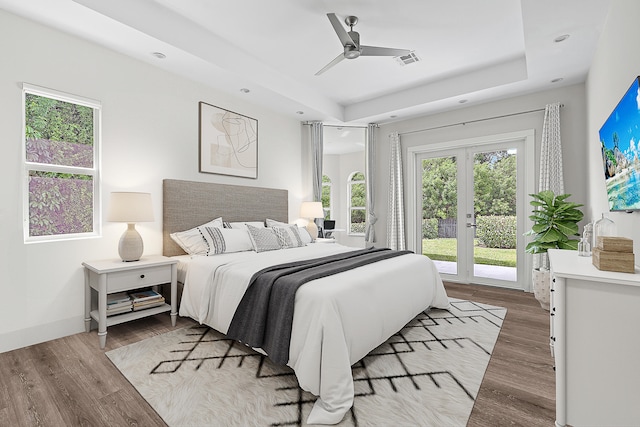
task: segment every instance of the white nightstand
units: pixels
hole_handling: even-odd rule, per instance
[[[162,256],[148,256],[134,262],[124,262],[118,259],[83,262],[85,287],[85,331],[90,332],[92,318],[98,322],[98,332],[100,348],[104,348],[106,343],[107,327],[117,324],[169,311],[171,316],[172,325],[175,326],[177,313],[177,260]],[[166,304],[142,310],[125,313],[107,317],[106,313],[107,305],[107,294],[161,285],[171,283],[171,305]],[[98,292],[98,305],[92,309],[92,289]]]

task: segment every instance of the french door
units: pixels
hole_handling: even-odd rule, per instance
[[[529,286],[524,254],[525,240],[523,236],[527,222],[527,189],[527,180],[532,180],[527,171],[530,167],[526,163],[525,144],[526,138],[500,138],[463,141],[453,148],[435,147],[414,152],[415,206],[415,250],[433,259],[443,279],[457,282],[482,284],[527,290]]]

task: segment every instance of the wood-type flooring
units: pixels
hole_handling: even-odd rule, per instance
[[[170,318],[166,313],[108,328],[106,349],[99,349],[96,331],[81,333],[0,354],[0,426],[165,426],[164,422],[102,353],[112,349],[172,330]],[[553,426],[555,412],[555,381],[552,358],[549,349],[549,317],[530,293],[491,287],[446,283],[447,292],[452,297],[506,307],[508,312],[467,426]],[[178,318],[177,328],[194,324],[191,319]]]

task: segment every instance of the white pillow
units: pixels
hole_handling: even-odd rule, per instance
[[[312,241],[311,235],[305,227],[298,227],[298,232],[303,244],[305,245],[311,243]]]
[[[253,250],[253,245],[247,230],[235,229],[229,229],[213,227],[199,227],[206,242],[208,249],[206,255],[209,256],[224,253],[229,253],[247,251]]]
[[[185,231],[173,233],[169,235],[187,254],[194,255],[205,255],[208,250],[207,244],[201,232],[200,227],[208,227],[223,228],[223,223],[221,216],[209,222]]]
[[[287,225],[285,226],[272,226],[271,228],[275,233],[280,245],[284,249],[305,246],[300,236],[297,225]]]
[[[267,227],[280,226],[286,226],[290,225],[290,224],[274,220],[267,218],[265,222]]]
[[[259,221],[254,221],[256,222],[230,222],[229,224],[232,229],[247,229],[247,225],[250,225],[257,228],[265,228],[265,226],[263,222]]]
[[[273,250],[277,250],[281,249],[279,241],[275,233],[271,228],[259,227],[255,227],[247,223],[247,227],[251,241],[252,241],[253,247],[256,252],[261,252]]]

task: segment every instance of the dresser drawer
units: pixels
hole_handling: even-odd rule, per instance
[[[111,293],[124,290],[128,290],[167,283],[171,282],[171,265],[164,265],[160,266],[153,266],[146,268],[140,268],[132,270],[112,272],[107,275],[107,292]]]

